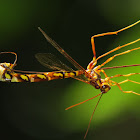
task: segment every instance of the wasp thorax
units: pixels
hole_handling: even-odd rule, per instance
[[[102,93],[106,93],[112,88],[108,85],[110,84],[104,83],[100,86],[102,87],[100,88]]]
[[[93,86],[97,89],[101,88],[100,87],[97,83],[97,81],[95,80],[90,80],[90,84]]]

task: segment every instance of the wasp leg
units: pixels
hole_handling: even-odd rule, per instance
[[[140,95],[140,94],[133,91],[123,91],[120,85],[121,84],[127,82],[125,79],[124,81],[123,81],[119,83],[112,81],[111,82],[115,84],[113,86],[117,85],[120,90],[124,93],[132,93],[138,95]],[[133,83],[138,83],[138,82],[133,81]],[[132,82],[131,79],[130,81]],[[139,83],[139,84],[140,84],[140,83]]]

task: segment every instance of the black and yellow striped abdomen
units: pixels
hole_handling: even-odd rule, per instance
[[[69,72],[65,71],[47,72],[43,73],[31,74],[24,74],[12,72],[8,70],[4,69],[6,70],[3,69],[3,73],[1,70],[0,76],[1,74],[0,79],[0,81],[11,82],[33,82],[48,81],[52,80],[59,79],[69,78],[81,75],[82,73],[83,75],[83,71],[80,70],[78,71]]]

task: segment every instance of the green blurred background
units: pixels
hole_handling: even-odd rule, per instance
[[[91,60],[93,56],[92,53],[90,41],[91,36],[100,33],[117,30],[129,25],[140,19],[140,0],[91,0],[73,0],[69,1],[63,0],[46,0],[42,1],[32,0],[26,0],[22,1],[17,0],[13,1],[8,0],[0,2],[0,51],[15,51],[18,55],[18,60],[16,69],[36,71],[47,71],[47,69],[40,65],[34,57],[35,54],[41,52],[49,52],[54,54],[65,63],[71,66],[64,57],[55,50],[44,38],[37,28],[39,26],[62,47],[80,64],[85,68]],[[83,139],[86,130],[89,122],[90,117],[97,102],[98,98],[66,111],[65,108],[94,96],[100,93],[100,91],[95,89],[91,86],[81,82],[71,79],[53,81],[37,83],[0,83],[1,92],[0,97],[1,109],[0,116],[1,137],[6,140],[12,140],[10,139],[21,140],[79,140]],[[113,140],[125,140],[135,140],[139,139],[140,121],[140,96],[122,93],[117,87],[113,87],[108,93],[103,96],[93,118],[89,132],[87,136],[88,140],[96,139],[100,140],[104,139]],[[95,39],[97,56],[98,56],[116,47],[138,39],[140,36],[140,23],[134,27],[121,33],[116,36],[108,36],[97,38]],[[116,58],[111,62],[105,66],[140,64],[139,55],[140,51],[138,50],[133,52]],[[125,74],[133,72],[140,72],[138,67],[127,68],[106,70],[106,73],[110,76],[117,74]],[[140,86],[129,82],[121,85],[124,90],[131,90],[140,93]],[[13,62],[14,58],[12,55],[4,54],[0,56],[1,62]],[[117,53],[140,46],[140,42],[139,42],[118,51]],[[140,82],[140,76],[138,75],[129,77],[130,79]],[[104,61],[110,56],[116,53],[116,52],[98,61],[100,65]],[[126,79],[121,77],[120,78],[113,79],[118,82]]]

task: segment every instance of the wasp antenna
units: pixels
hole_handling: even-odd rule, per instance
[[[88,133],[90,127],[91,121],[95,112],[98,105],[100,101],[103,94],[101,93],[100,92],[101,95],[94,109],[89,122],[88,127],[85,134],[84,138],[85,140]]]
[[[84,101],[71,106],[65,109],[66,110],[67,110],[74,107],[84,103],[97,97],[103,93],[101,93],[91,98]]]

